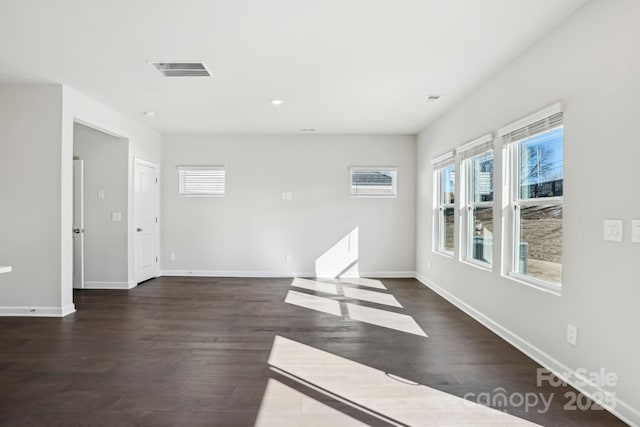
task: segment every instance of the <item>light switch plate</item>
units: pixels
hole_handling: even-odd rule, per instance
[[[618,242],[622,242],[623,230],[623,220],[604,220],[604,240],[607,241]]]
[[[105,197],[105,191],[103,190],[98,190],[97,195],[98,199],[104,199]]]
[[[122,216],[121,212],[112,212],[112,221],[115,222],[120,222],[122,217]]]
[[[287,192],[286,195],[286,200],[288,201],[292,200],[292,194],[291,192]]]
[[[635,243],[640,243],[640,220],[632,220],[632,242]]]
[[[578,337],[578,330],[576,326],[574,325],[568,324],[567,327],[567,335],[566,339],[568,343],[575,346],[577,345]]]

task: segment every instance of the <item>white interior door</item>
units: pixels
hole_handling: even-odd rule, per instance
[[[135,220],[136,234],[136,279],[137,283],[144,281],[157,276],[158,256],[157,252],[158,232],[158,215],[157,211],[158,191],[158,168],[155,164],[140,160],[136,160],[134,174]]]
[[[73,261],[73,287],[79,289],[84,288],[84,202],[83,198],[84,192],[84,167],[83,160],[73,160],[73,217],[73,248],[74,252]]]

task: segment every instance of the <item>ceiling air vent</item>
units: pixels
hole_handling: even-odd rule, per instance
[[[150,62],[151,65],[166,77],[209,77],[211,75],[202,63],[189,63],[181,62],[183,63],[161,62]]]

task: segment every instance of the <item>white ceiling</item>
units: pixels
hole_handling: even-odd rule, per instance
[[[50,81],[64,83],[163,132],[292,133],[313,127],[320,133],[416,133],[580,6],[585,0],[107,0],[0,0],[0,83],[13,81],[1,71],[9,69]],[[203,61],[215,78],[164,78],[145,61]],[[444,95],[438,103],[424,102],[429,94]],[[274,98],[284,99],[284,104],[275,108],[268,101]],[[154,119],[143,118],[142,111],[155,111]]]

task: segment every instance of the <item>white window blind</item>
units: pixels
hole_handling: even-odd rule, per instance
[[[396,197],[397,167],[350,167],[350,191],[352,196],[369,197]]]
[[[179,176],[179,194],[185,196],[224,196],[225,192],[225,184],[226,178],[224,166],[178,166]]]
[[[471,158],[488,151],[493,150],[493,138],[492,134],[488,134],[467,143],[458,148],[455,152],[461,153],[462,160],[465,160]]]
[[[436,157],[430,162],[432,163],[434,170],[443,168],[455,164],[455,151],[453,150]]]
[[[504,144],[508,144],[532,137],[563,125],[563,107],[562,103],[557,103],[553,105],[528,116],[501,129],[498,132]]]

